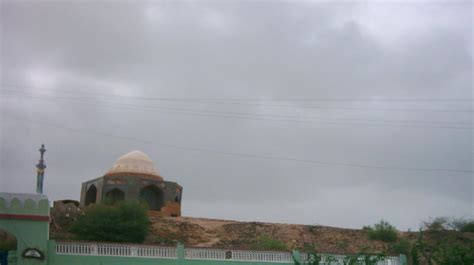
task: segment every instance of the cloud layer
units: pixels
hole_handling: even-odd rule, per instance
[[[39,154],[36,150],[43,141],[48,149],[45,191],[51,199],[78,199],[81,182],[101,175],[124,153],[138,148],[151,156],[166,179],[176,181],[184,186],[183,213],[189,216],[360,227],[385,218],[401,229],[416,229],[421,221],[436,216],[471,217],[474,211],[472,161],[472,2],[373,3],[197,2],[57,2],[1,1],[1,174],[0,191],[33,192],[35,184],[34,166]]]

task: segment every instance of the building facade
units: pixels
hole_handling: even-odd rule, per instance
[[[104,175],[98,178],[87,181],[82,184],[80,206],[85,207],[91,204],[106,203],[115,203],[119,201],[138,201],[147,204],[150,211],[158,212],[166,216],[181,216],[181,201],[183,188],[175,182],[169,181],[165,181],[156,169],[153,161],[147,155],[140,151],[133,151],[120,157],[108,172]]]

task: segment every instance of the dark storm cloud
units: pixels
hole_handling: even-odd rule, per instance
[[[397,170],[346,167],[343,163],[404,168],[472,170],[472,129],[452,129],[459,123],[472,127],[472,101],[384,101],[390,99],[456,98],[472,99],[472,24],[471,3],[378,3],[186,2],[68,2],[3,1],[1,15],[1,83],[1,191],[33,192],[35,179],[34,165],[38,157],[36,150],[43,141],[47,146],[46,192],[51,199],[67,198],[78,199],[81,182],[101,175],[124,153],[138,148],[151,156],[166,179],[177,181],[184,186],[183,214],[233,219],[322,224],[337,226],[359,227],[385,217],[401,228],[416,228],[421,220],[440,215],[473,216],[473,172]],[[315,163],[241,156],[193,150],[188,148],[208,149],[226,152],[327,162]],[[187,101],[138,100],[129,97],[191,98]],[[334,101],[308,102],[303,99],[315,99],[364,99],[360,101]],[[391,126],[390,120],[407,121],[419,127]],[[212,100],[219,98],[260,100],[227,102]],[[465,110],[469,112],[450,112],[435,110]],[[293,121],[309,119],[317,121],[306,123]],[[251,113],[236,117],[228,113]]]

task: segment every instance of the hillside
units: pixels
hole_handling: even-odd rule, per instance
[[[201,247],[244,249],[265,249],[265,244],[259,245],[259,238],[266,237],[284,243],[288,249],[296,248],[301,249],[307,244],[314,243],[319,252],[342,253],[356,253],[363,250],[372,252],[389,251],[389,244],[369,240],[365,231],[361,230],[337,228],[332,227],[254,222],[246,222],[188,217],[161,217],[149,216],[152,223],[150,234],[144,242],[152,244],[173,245],[180,241],[186,245]],[[71,223],[56,217],[56,225],[51,226],[51,237],[59,239],[73,239],[73,235],[68,232],[68,228]]]
[[[189,217],[163,217],[150,214],[151,225],[150,232],[144,243],[148,244],[175,245],[177,241],[189,246],[234,249],[253,249],[268,250],[277,249],[281,250],[304,249],[313,244],[318,252],[337,253],[382,252],[396,254],[404,251],[402,241],[414,243],[418,237],[418,233],[399,232],[397,242],[387,243],[375,240],[370,240],[366,231],[359,229],[348,229],[324,226],[252,222],[247,222]],[[81,211],[70,206],[66,208],[52,208],[51,217],[52,215],[51,235],[52,239],[63,239],[67,240],[74,239],[74,235],[67,231]],[[435,236],[432,241],[436,242],[448,239],[474,245],[474,233],[462,233],[450,231],[446,234]]]
[[[187,246],[228,249],[277,250],[289,250],[293,249],[308,250],[308,246],[320,253],[331,253],[354,254],[362,252],[396,254],[407,253],[410,261],[414,256],[418,256],[419,264],[427,264],[426,259],[434,260],[455,258],[450,261],[434,264],[471,264],[474,259],[474,233],[446,230],[426,231],[422,233],[416,232],[398,232],[398,238],[395,242],[387,243],[376,240],[370,240],[367,230],[357,229],[348,229],[324,226],[252,222],[244,222],[203,218],[187,217],[163,217],[148,213],[151,223],[150,232],[144,243],[173,246],[179,241]],[[51,210],[51,218],[50,235],[51,239],[64,240],[75,240],[75,235],[69,232],[70,227],[82,212],[75,204],[68,203],[66,204],[56,204]],[[8,234],[0,230],[0,249],[12,249],[16,246],[15,239]],[[465,257],[468,263],[460,261],[459,257]]]
[[[364,250],[377,252],[387,250],[388,246],[385,243],[369,241],[365,232],[361,230],[347,229],[319,226],[254,222],[244,222],[201,218],[183,217],[174,218],[164,217],[160,218],[152,217],[152,236],[149,237],[149,242],[166,243],[176,239],[188,245],[203,247],[247,249],[263,249],[267,247],[258,240],[262,238],[267,238],[284,243],[288,249],[296,248],[303,249],[305,244],[309,244],[314,243],[319,252],[344,253],[356,253]]]

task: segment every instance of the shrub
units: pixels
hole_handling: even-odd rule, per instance
[[[474,232],[474,220],[472,219],[458,218],[454,218],[448,223],[448,227],[456,231],[467,232]]]
[[[315,234],[320,230],[321,226],[317,224],[312,224],[314,225],[310,225],[309,228],[309,232],[313,234]]]
[[[411,252],[412,254],[413,265],[424,264],[449,265],[470,265],[474,264],[474,242],[467,237],[460,236],[459,233],[448,232],[440,234],[426,233],[421,229],[418,238]],[[434,238],[438,239],[433,240]]]
[[[461,232],[474,232],[474,221],[471,221],[463,225],[460,229]]]
[[[433,260],[440,265],[469,265],[474,264],[474,246],[468,246],[457,243],[453,244],[442,244],[436,251],[433,256]]]
[[[465,232],[474,232],[474,219],[456,218],[438,217],[424,222],[422,228],[429,232],[437,232],[451,230]]]
[[[395,242],[397,239],[397,232],[394,226],[383,220],[381,220],[381,221],[373,226],[374,227],[368,226],[364,227],[364,230],[368,232],[369,239],[373,240],[377,240],[385,242]]]
[[[254,249],[265,250],[287,250],[288,248],[286,244],[276,239],[271,238],[267,236],[261,236],[250,246]]]
[[[80,216],[71,228],[71,232],[77,235],[78,239],[97,241],[122,242],[140,243],[144,241],[149,229],[150,223],[147,215],[146,208],[136,203],[126,203],[122,202],[113,206],[111,205],[104,205],[98,204],[89,206],[85,211],[84,215]]]
[[[470,222],[470,221],[463,218],[453,218],[448,224],[447,226],[451,229],[457,231],[461,231],[461,230],[466,224]]]
[[[408,255],[410,251],[411,247],[411,243],[407,240],[406,239],[402,239],[397,242],[392,244],[390,247],[391,252],[399,254],[404,254]]]
[[[444,217],[438,217],[434,219],[431,219],[433,220],[423,222],[423,228],[428,231],[431,232],[437,232],[441,231],[448,230],[448,226],[449,222],[448,218]]]

